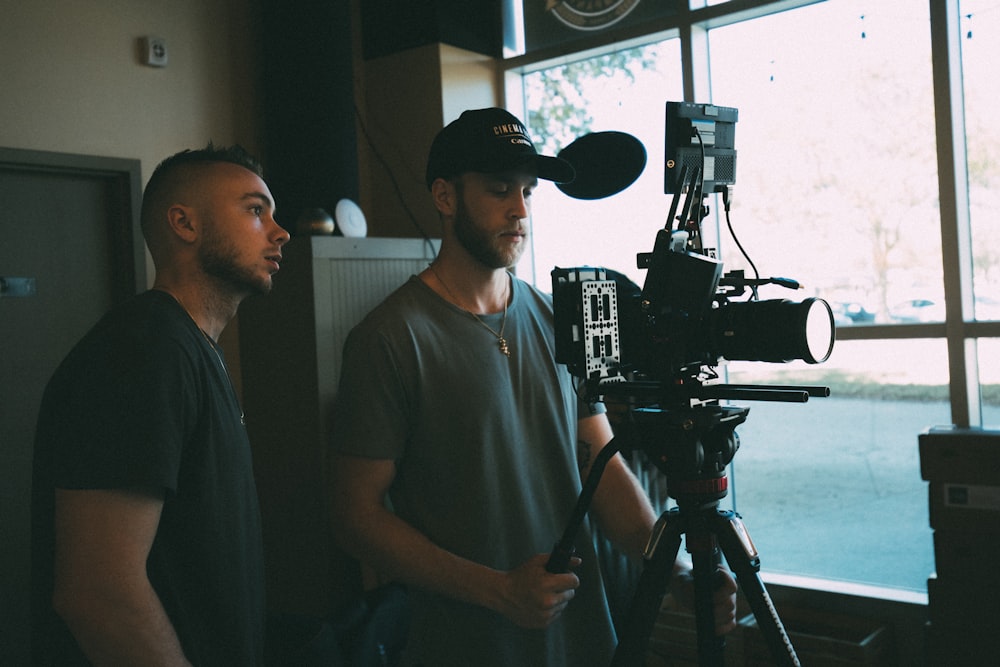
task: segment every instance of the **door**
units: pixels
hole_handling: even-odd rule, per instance
[[[112,304],[136,292],[145,282],[145,256],[136,220],[141,187],[138,161],[7,149],[0,149],[0,279],[0,371],[0,533],[4,545],[0,549],[0,664],[29,665],[30,635],[29,619],[31,462],[35,422],[44,385],[67,352]]]

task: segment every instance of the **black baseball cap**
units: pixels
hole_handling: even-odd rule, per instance
[[[570,163],[560,158],[540,155],[536,152],[523,123],[514,115],[503,109],[494,107],[466,111],[439,132],[431,145],[426,172],[426,182],[428,189],[437,178],[450,178],[468,172],[497,173],[529,163],[534,164],[538,178],[566,184],[574,179],[575,171]]]

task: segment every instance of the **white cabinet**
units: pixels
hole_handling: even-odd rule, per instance
[[[388,294],[427,266],[440,243],[413,239],[314,237],[294,237],[284,248],[282,266],[270,295],[252,297],[242,305],[238,319],[243,400],[252,447],[263,519],[269,610],[278,612],[324,615],[360,588],[355,564],[334,546],[325,500],[324,461],[344,342],[351,328]]]

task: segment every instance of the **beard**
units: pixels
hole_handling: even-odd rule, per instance
[[[459,191],[457,208],[455,216],[454,227],[455,234],[458,241],[472,257],[482,264],[492,269],[510,269],[516,265],[524,251],[524,242],[512,248],[502,246],[496,239],[495,235],[484,232],[476,223],[468,211],[461,191]]]
[[[204,242],[200,250],[200,257],[203,269],[207,275],[211,276],[236,293],[265,294],[271,291],[272,281],[270,276],[263,278],[255,272],[241,263],[237,249],[214,233],[213,227],[209,226]]]

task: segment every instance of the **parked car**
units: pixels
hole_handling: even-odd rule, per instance
[[[945,318],[945,310],[943,300],[939,301],[923,298],[915,298],[897,304],[889,309],[889,317],[891,321],[903,323],[934,322],[942,322]]]
[[[1000,320],[1000,300],[983,296],[979,296],[975,298],[975,316],[978,321],[993,321]]]
[[[830,304],[833,313],[836,326],[872,323],[875,319],[875,313],[870,311],[862,304],[858,302],[834,302]]]

